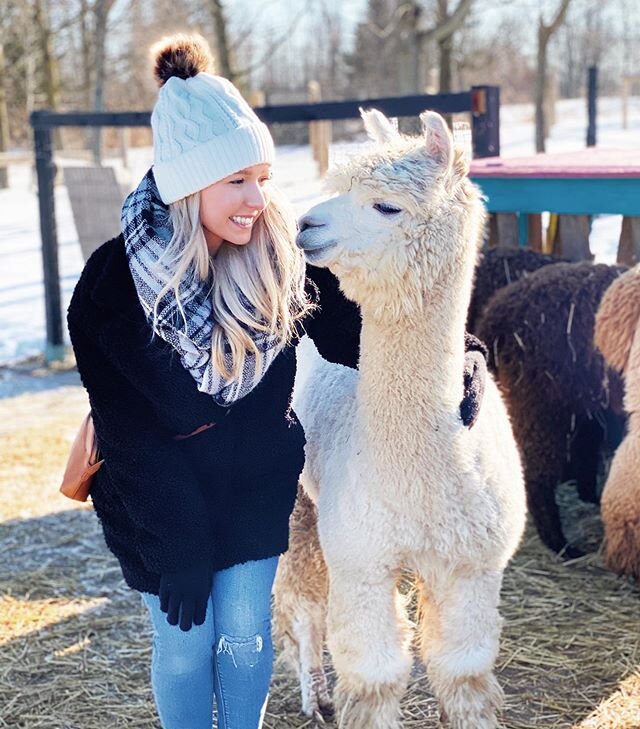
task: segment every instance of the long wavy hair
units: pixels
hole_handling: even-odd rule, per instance
[[[296,222],[292,209],[284,196],[273,184],[269,182],[268,204],[253,226],[250,243],[240,246],[224,242],[213,257],[209,253],[200,219],[200,193],[195,193],[169,205],[173,235],[160,261],[173,273],[165,282],[157,297],[154,307],[154,326],[157,318],[158,304],[167,293],[173,292],[185,326],[186,318],[179,296],[180,283],[192,284],[197,279],[209,282],[215,322],[211,342],[212,361],[221,374],[229,379],[241,379],[247,354],[254,354],[256,358],[255,377],[261,370],[261,353],[250,334],[252,330],[275,338],[276,345],[283,346],[295,335],[297,321],[313,308],[305,292],[305,266],[302,252],[295,246]]]

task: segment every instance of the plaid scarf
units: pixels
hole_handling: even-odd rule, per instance
[[[161,201],[151,168],[137,187],[124,202],[121,215],[121,222],[129,265],[138,296],[148,321],[154,332],[173,347],[178,353],[182,364],[197,382],[198,390],[211,395],[217,404],[227,406],[249,393],[260,381],[280,349],[274,336],[246,328],[262,355],[260,367],[256,373],[256,355],[247,352],[241,377],[234,380],[225,378],[215,366],[211,356],[211,340],[215,321],[211,297],[211,283],[191,276],[191,284],[183,280],[178,287],[180,301],[186,322],[183,317],[173,292],[165,293],[158,303],[155,323],[153,311],[159,293],[172,272],[161,258],[172,236],[172,229],[168,207]],[[233,361],[227,346],[224,363],[230,368]],[[244,304],[248,306],[248,302],[241,296]]]

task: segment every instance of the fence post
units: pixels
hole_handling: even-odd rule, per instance
[[[474,86],[471,90],[472,143],[474,158],[480,158],[500,155],[500,88],[496,86]]]
[[[45,297],[46,329],[46,347],[45,354],[47,361],[61,359],[64,355],[63,332],[61,310],[61,299],[58,260],[58,247],[54,200],[54,189],[55,165],[53,161],[51,128],[38,127],[38,111],[31,114],[31,123],[34,130],[34,141],[38,187],[38,191]]]
[[[598,69],[595,65],[588,68],[588,122],[586,146],[596,146],[596,128],[597,106],[597,75]]]

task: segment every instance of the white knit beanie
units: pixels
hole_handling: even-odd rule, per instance
[[[212,75],[204,70],[212,67],[212,60],[206,42],[198,36],[177,36],[162,42],[155,47],[156,77],[161,86],[157,102],[151,116],[154,147],[154,176],[161,199],[168,204],[203,189],[227,176],[250,166],[274,161],[274,144],[268,128],[256,115],[231,82],[224,78]]]

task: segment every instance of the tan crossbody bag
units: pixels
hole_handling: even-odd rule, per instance
[[[84,502],[89,496],[93,478],[104,462],[99,450],[91,412],[89,412],[82,422],[71,449],[60,489],[62,494],[71,499]],[[212,427],[216,423],[207,423],[195,429],[192,433],[174,436],[174,440],[184,440]]]
[[[82,422],[71,448],[68,460],[60,489],[61,493],[71,499],[84,502],[88,498],[93,478],[104,462],[100,456],[91,412],[89,412]]]

